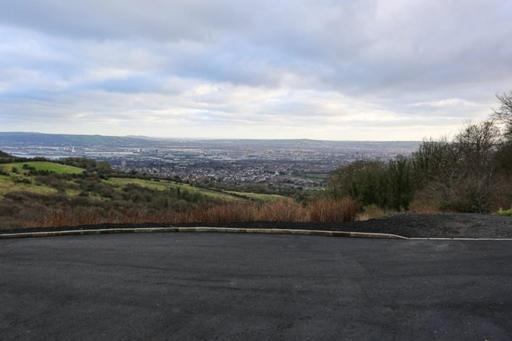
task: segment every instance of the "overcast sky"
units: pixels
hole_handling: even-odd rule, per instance
[[[0,131],[29,131],[118,135],[140,135],[172,137],[247,138],[302,138],[348,140],[417,140],[427,136],[451,136],[462,124],[486,117],[496,105],[495,95],[512,89],[512,0],[260,0],[256,1],[230,0],[215,1],[179,0],[17,0],[2,2],[0,16]]]

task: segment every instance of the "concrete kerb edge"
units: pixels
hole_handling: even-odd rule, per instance
[[[191,232],[214,233],[241,233],[264,234],[297,235],[335,237],[360,238],[383,239],[394,239],[407,240],[409,238],[393,234],[375,233],[339,231],[319,230],[295,229],[261,228],[241,228],[207,227],[154,227],[150,228],[115,228],[76,230],[33,232],[7,233],[0,234],[0,239],[28,238],[43,237],[71,236],[84,235],[123,233],[151,233],[174,232]]]

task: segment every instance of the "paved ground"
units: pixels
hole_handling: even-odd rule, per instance
[[[169,233],[165,234],[128,234],[12,240],[0,240],[0,339],[82,340],[151,339],[218,339],[259,340],[273,339],[432,340],[504,340],[512,338],[512,242],[502,241],[402,241],[292,236]]]

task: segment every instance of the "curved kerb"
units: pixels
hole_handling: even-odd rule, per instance
[[[102,234],[123,233],[135,233],[180,232],[227,233],[241,233],[264,234],[297,235],[335,237],[364,238],[389,239],[409,239],[403,236],[392,234],[356,232],[320,230],[294,229],[258,228],[234,228],[212,227],[154,227],[150,228],[113,228],[97,229],[75,230],[54,231],[34,232],[8,233],[0,234],[0,239],[24,238],[43,237],[69,236]]]

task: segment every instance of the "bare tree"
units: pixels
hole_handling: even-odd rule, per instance
[[[497,97],[500,102],[500,107],[497,109],[495,111],[494,117],[505,125],[505,135],[508,140],[512,140],[512,92],[501,95],[497,95]]]

